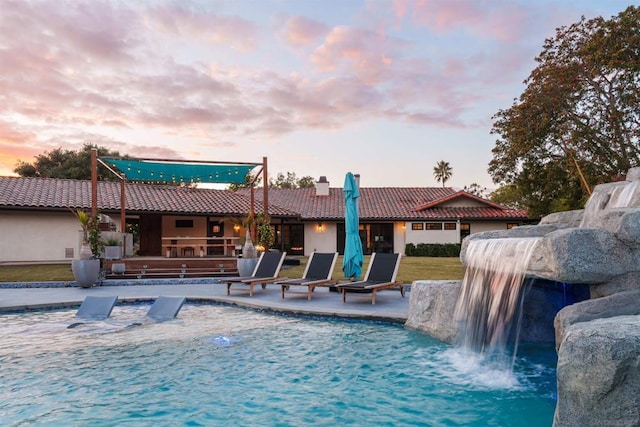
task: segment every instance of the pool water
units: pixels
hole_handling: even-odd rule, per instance
[[[0,416],[1,425],[182,426],[337,426],[551,426],[555,404],[555,354],[551,346],[520,346],[514,374],[497,371],[443,343],[399,326],[361,322],[314,320],[268,314],[224,306],[186,304],[176,320],[160,323],[143,322],[140,326],[126,327],[144,319],[148,306],[116,306],[109,320],[66,329],[75,320],[75,310],[34,312],[2,315],[0,342]]]

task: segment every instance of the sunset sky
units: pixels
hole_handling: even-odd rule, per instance
[[[495,189],[487,170],[496,136],[490,134],[493,114],[508,107],[521,93],[545,39],[555,36],[556,28],[578,22],[581,16],[610,18],[636,2],[628,0],[396,0],[324,0],[128,1],[0,0],[0,176],[12,175],[17,160],[32,162],[35,156],[58,147],[75,150],[89,142],[136,157],[224,161],[257,162],[268,156],[270,174],[293,172],[298,176],[327,177],[333,188],[342,186],[346,172],[360,173],[362,187],[437,186],[432,167],[441,159],[450,163],[454,173],[447,186],[461,187],[475,183]]]

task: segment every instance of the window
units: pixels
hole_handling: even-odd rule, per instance
[[[422,223],[412,223],[411,225],[411,229],[414,230],[424,230],[424,224]]]
[[[442,230],[443,228],[443,224],[441,223],[426,223],[426,230],[431,230],[429,231],[438,230]]]
[[[444,223],[444,229],[447,230],[455,230],[457,229],[456,224],[457,223]]]
[[[518,226],[520,225],[517,223],[508,223],[507,225],[507,229],[511,229]]]
[[[193,228],[193,220],[181,219],[179,220],[175,220],[175,228]]]
[[[463,239],[471,234],[470,229],[470,223],[461,223],[460,226],[460,238]]]

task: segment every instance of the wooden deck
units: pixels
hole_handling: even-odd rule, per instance
[[[118,260],[104,260],[103,269],[107,271],[106,279],[178,278],[238,276],[236,257],[205,257],[183,258],[145,257],[131,257]]]

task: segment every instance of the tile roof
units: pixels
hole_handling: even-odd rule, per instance
[[[226,190],[186,188],[162,185],[153,185],[126,183],[126,210],[131,213],[154,212],[181,214],[197,213],[236,216],[245,216],[250,211],[250,197]],[[91,181],[63,179],[7,177],[0,177],[0,207],[21,207],[49,209],[73,208],[91,209]],[[120,183],[102,181],[98,183],[98,210],[103,211],[118,211],[120,207]],[[269,210],[272,215],[296,217],[297,213],[273,205]],[[256,200],[255,207],[256,212],[262,212],[262,203]]]
[[[510,209],[462,191],[439,187],[385,187],[385,188],[360,188],[360,217],[364,220],[394,220],[398,221],[459,219],[474,220],[523,220],[527,218],[526,211]],[[170,214],[206,214],[230,216],[245,216],[250,208],[249,189],[234,191],[127,183],[126,208],[129,213],[155,212]],[[64,209],[71,208],[90,209],[91,181],[39,178],[0,177],[0,208]],[[281,189],[272,187],[268,192],[270,214],[279,217],[298,217],[302,220],[339,220],[344,218],[344,196],[341,188],[329,188],[329,196],[316,196],[316,188]],[[104,212],[120,210],[120,183],[100,181],[98,185],[98,209]],[[262,212],[263,191],[254,191],[256,212]],[[450,201],[456,201],[455,206],[446,206]],[[469,200],[469,206],[464,206],[464,200]]]
[[[364,220],[416,220],[447,219],[524,220],[528,218],[525,210],[514,210],[492,202],[452,188],[432,187],[385,187],[383,188],[360,188],[360,218]],[[270,206],[275,205],[298,212],[302,220],[335,220],[344,218],[344,198],[342,188],[329,188],[329,196],[316,196],[316,188],[290,189],[271,188],[268,195]],[[470,200],[469,207],[459,206],[461,200]],[[455,200],[459,202],[456,206],[446,206],[446,203]],[[256,193],[256,200],[262,200],[262,193]],[[248,189],[238,191],[248,194]]]

